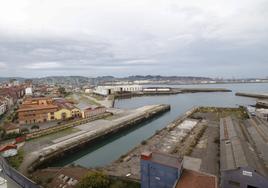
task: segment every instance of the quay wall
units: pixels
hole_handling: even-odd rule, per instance
[[[158,133],[167,129],[172,129],[181,123],[189,117],[200,109],[200,107],[192,107],[192,108],[186,111],[183,115],[179,115],[176,119],[171,122],[166,126],[160,130],[159,131]],[[123,156],[127,156],[136,151],[137,149],[138,148],[143,146],[144,145],[140,144],[138,145],[123,155]],[[153,135],[146,140],[147,141],[152,139],[157,135],[155,134]],[[122,155],[121,157],[114,161],[113,163],[120,162]]]
[[[63,143],[58,143],[47,147],[35,152],[31,153],[29,157],[29,164],[27,168],[28,172],[31,172],[40,167],[46,166],[44,165],[49,163],[49,162],[55,159],[64,157],[67,154],[75,151],[91,143],[95,143],[104,139],[112,135],[129,128],[137,125],[142,122],[150,119],[170,110],[170,105],[166,105],[158,105],[155,107],[147,110],[143,114],[138,116],[131,119],[128,119],[110,128],[92,135],[92,133],[90,132],[85,133],[80,136],[73,138],[69,139]]]

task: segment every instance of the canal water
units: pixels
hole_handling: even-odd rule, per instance
[[[106,165],[117,159],[142,141],[153,135],[156,131],[161,129],[178,116],[182,114],[189,109],[195,106],[207,106],[230,107],[235,107],[239,105],[254,105],[257,99],[244,97],[235,96],[235,92],[263,92],[268,93],[268,83],[252,83],[248,84],[220,84],[198,85],[173,85],[168,87],[183,87],[192,88],[196,87],[213,88],[222,88],[231,89],[233,92],[197,93],[182,94],[163,96],[151,96],[137,97],[129,99],[118,100],[114,103],[116,108],[130,109],[152,104],[171,104],[171,110],[163,115],[150,121],[144,122],[140,126],[113,136],[106,140],[75,153],[54,162],[51,166],[64,166],[72,163],[86,167],[98,167]]]

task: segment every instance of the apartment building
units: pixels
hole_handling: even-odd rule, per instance
[[[30,124],[46,122],[50,120],[50,119],[54,119],[54,113],[58,110],[58,106],[54,105],[52,99],[47,97],[40,97],[36,98],[27,98],[22,104],[17,112],[18,112],[19,123],[22,124]],[[50,114],[50,118],[49,116]]]

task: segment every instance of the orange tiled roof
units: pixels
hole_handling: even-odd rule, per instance
[[[22,105],[18,111],[19,112],[34,110],[50,109],[57,109],[58,107],[58,106],[50,104],[46,105]]]
[[[4,125],[4,129],[7,130],[12,130],[20,128],[19,127],[19,125],[12,123],[8,123]]]

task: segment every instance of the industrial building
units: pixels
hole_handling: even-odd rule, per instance
[[[141,169],[141,188],[172,188],[174,185],[177,179],[181,176],[182,170],[182,160],[176,157],[170,155],[154,152],[144,152],[141,156],[141,163],[140,161]]]
[[[95,94],[105,96],[116,93],[117,92],[137,92],[142,91],[142,86],[140,85],[115,85],[113,86],[99,86],[95,87],[94,91],[92,92]]]
[[[209,174],[197,171],[186,169],[183,166],[183,160],[179,157],[167,154],[156,152],[143,152],[141,155],[141,159],[140,163],[141,167],[141,188],[218,188],[217,178],[216,176]]]
[[[167,92],[171,91],[171,88],[167,87],[146,87],[148,88],[143,88],[143,92]]]
[[[248,138],[245,135],[247,134],[243,126],[245,126],[234,121],[231,117],[227,117],[220,120],[220,159],[221,181],[221,188],[264,188],[268,187],[268,174],[267,169],[263,163],[259,158],[254,148],[250,143]]]

